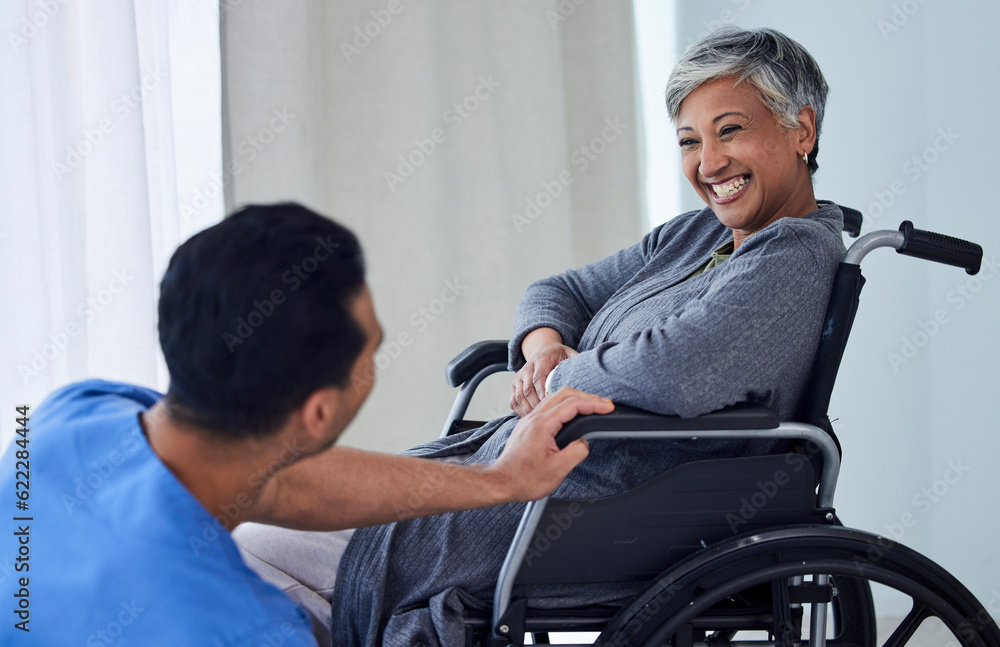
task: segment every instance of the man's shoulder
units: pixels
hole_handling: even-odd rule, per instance
[[[53,392],[31,413],[30,420],[33,439],[38,442],[37,449],[52,450],[51,444],[61,447],[73,437],[87,445],[116,442],[122,433],[133,435],[139,432],[137,415],[157,402],[163,396],[154,390],[139,386],[103,380],[92,379],[67,385]]]
[[[122,636],[121,644],[165,645],[184,644],[227,645],[313,645],[307,620],[282,592],[262,580],[246,566],[228,532],[194,499],[150,449],[142,435],[136,415],[160,398],[156,391],[119,383],[90,380],[58,389],[38,409],[42,429],[33,417],[31,453],[32,481],[31,511],[38,516],[28,523],[33,559],[29,575],[33,606],[31,629],[42,644],[105,644],[103,636]],[[2,554],[18,554],[14,536],[0,537]],[[0,642],[9,635],[0,628]]]
[[[29,421],[32,455],[41,466],[40,477],[43,473],[78,468],[81,461],[86,464],[113,451],[125,451],[131,456],[141,443],[141,433],[137,415],[151,406],[161,397],[159,393],[147,388],[101,380],[88,380],[65,386],[53,392],[36,408],[30,411]],[[4,476],[7,472],[9,448],[3,455]]]
[[[63,418],[72,416],[111,410],[149,408],[163,396],[159,393],[148,388],[130,384],[99,379],[89,379],[61,387],[50,394],[38,407],[33,416],[35,424],[46,421],[51,418]]]

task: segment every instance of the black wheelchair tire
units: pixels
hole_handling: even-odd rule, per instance
[[[594,645],[611,646],[658,646],[683,642],[684,629],[711,622],[711,610],[744,591],[770,583],[787,582],[790,577],[829,574],[838,590],[833,606],[834,623],[844,629],[826,643],[832,647],[876,645],[874,619],[868,582],[878,582],[910,596],[914,607],[887,642],[886,647],[904,646],[926,617],[938,617],[963,647],[1000,647],[1000,630],[981,604],[960,582],[931,560],[887,538],[852,529],[830,526],[793,526],[735,537],[700,551],[662,573],[647,590],[619,612],[606,627]]]

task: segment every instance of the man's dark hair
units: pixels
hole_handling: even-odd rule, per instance
[[[266,435],[282,426],[290,413],[318,388],[347,385],[352,367],[366,341],[365,334],[349,309],[365,284],[363,256],[357,237],[344,227],[300,205],[284,204],[245,206],[220,223],[193,236],[177,249],[162,280],[158,310],[160,343],[171,378],[166,400],[171,417],[229,438]]]

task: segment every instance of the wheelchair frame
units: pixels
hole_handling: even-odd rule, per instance
[[[604,625],[596,645],[731,645],[751,643],[729,642],[738,621],[751,622],[750,615],[716,615],[719,631],[695,643],[703,616],[723,603],[770,584],[771,624],[767,626],[774,645],[800,645],[803,604],[811,608],[808,646],[827,645],[828,603],[835,602],[835,619],[842,627],[854,623],[831,641],[839,645],[866,645],[875,642],[874,611],[868,581],[878,581],[910,595],[915,605],[886,645],[905,644],[927,616],[939,617],[967,645],[1000,647],[1000,630],[978,602],[959,582],[930,560],[885,538],[837,526],[833,502],[840,466],[840,448],[827,417],[827,409],[864,282],[859,265],[868,253],[883,246],[922,259],[963,267],[970,274],[978,273],[983,249],[972,243],[916,229],[906,220],[897,231],[876,231],[863,236],[850,247],[837,271],[817,355],[797,422],[779,422],[774,412],[760,405],[738,405],[691,419],[653,414],[622,406],[606,416],[581,416],[566,424],[555,439],[560,448],[577,439],[787,439],[809,447],[820,469],[817,479],[800,480],[784,493],[787,508],[766,518],[745,520],[746,534],[716,530],[712,546],[699,539],[666,513],[658,513],[655,531],[639,541],[640,551],[606,558],[610,562],[585,574],[579,582],[635,580],[638,573],[655,576],[650,586]],[[564,515],[577,502],[544,498],[528,503],[497,578],[488,638],[469,629],[469,645],[521,645],[526,632],[547,640],[546,630],[596,629],[594,619],[527,614],[527,600],[513,599],[515,583],[543,583],[570,571],[582,550],[552,550],[525,562],[546,511]],[[449,384],[460,389],[441,436],[481,424],[462,420],[478,385],[488,376],[507,369],[507,341],[489,341],[472,345],[451,362],[445,372]],[[646,502],[671,496],[672,488],[692,474],[732,474],[734,468],[772,469],[780,455],[750,459],[716,459],[678,466],[614,499],[625,499],[646,487]],[[700,498],[685,486],[679,489],[708,511],[676,513],[707,521],[732,502],[732,492]],[[860,235],[861,213],[844,207],[846,231],[853,237]],[[666,559],[659,544],[689,544],[680,558]],[[870,556],[872,546],[879,546],[880,558],[858,561],[859,555]],[[719,577],[721,564],[732,577]],[[602,518],[590,524],[600,529]]]

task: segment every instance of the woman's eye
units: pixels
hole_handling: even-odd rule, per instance
[[[692,147],[697,144],[696,140],[686,138],[679,141],[679,145],[683,148],[688,149]]]
[[[722,136],[726,136],[731,134],[738,130],[740,130],[740,126],[727,126],[722,129],[721,134]]]

